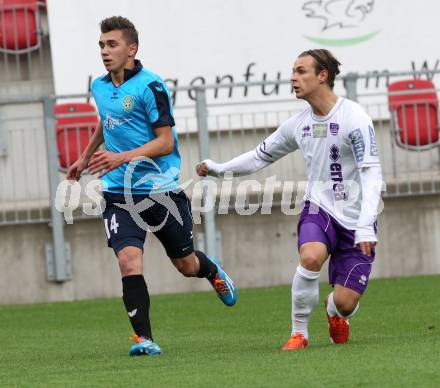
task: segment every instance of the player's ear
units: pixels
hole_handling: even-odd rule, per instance
[[[136,54],[138,50],[138,44],[134,43],[131,43],[129,46],[129,55],[130,57],[134,57]]]
[[[325,69],[323,69],[319,74],[319,80],[321,84],[327,82],[328,78],[329,75],[327,70]]]

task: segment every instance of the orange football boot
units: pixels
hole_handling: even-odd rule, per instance
[[[328,299],[329,295],[327,295],[325,302],[325,308],[327,316],[328,323],[329,333],[331,340],[334,344],[342,344],[347,342],[349,338],[350,331],[350,327],[348,319],[343,318],[337,315],[333,317],[329,315],[327,311]]]
[[[302,349],[306,348],[308,345],[308,341],[304,336],[302,333],[297,332],[292,335],[283,347],[282,350],[287,351],[293,350]]]

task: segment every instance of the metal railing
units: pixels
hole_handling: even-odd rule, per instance
[[[0,82],[7,82],[42,79],[51,79],[52,75],[51,70],[46,4],[43,2],[31,1],[27,4],[0,3]]]
[[[59,144],[56,137],[57,119],[54,112],[55,104],[68,100],[86,99],[88,95],[76,95],[8,100],[0,101],[0,225],[32,223],[48,223],[52,226],[53,242],[48,249],[53,265],[52,280],[63,281],[70,277],[68,265],[68,249],[64,240],[64,216],[56,208],[55,197],[59,183],[66,177],[60,165]],[[276,96],[230,102],[213,98],[214,91],[219,85],[194,88],[196,99],[193,103],[174,107],[175,116],[182,160],[181,182],[189,182],[188,195],[199,180],[194,170],[197,161],[207,157],[222,162],[253,148],[278,127],[285,119],[307,106],[290,95],[281,98]],[[362,76],[355,78],[351,76],[339,79],[336,88],[356,99],[373,118],[377,137],[377,144],[387,188],[384,196],[391,197],[440,194],[440,167],[439,148],[408,150],[397,145],[396,132],[388,106],[388,95],[385,89],[372,93],[360,93],[356,86]],[[306,181],[305,165],[300,152],[291,154],[251,177],[262,184],[272,177],[279,181]],[[204,214],[205,242],[208,253],[215,249],[215,212]],[[236,88],[254,88],[277,83],[288,89],[289,81],[234,84]],[[83,194],[75,215],[77,219],[88,217],[80,209],[89,199]],[[87,175],[80,182],[82,191],[95,178]],[[404,77],[409,73],[397,73],[395,77],[387,72],[388,81]],[[250,199],[261,206],[264,196],[259,195]],[[221,206],[217,198],[209,198],[205,196],[205,200],[212,200],[217,207]],[[241,179],[235,178],[232,187],[237,187]],[[188,92],[189,88],[178,88],[182,92]],[[83,115],[74,113],[69,114],[73,117]]]
[[[3,151],[0,157],[0,225],[8,225],[13,224],[47,222],[49,218],[48,208],[50,203],[49,197],[48,180],[47,144],[45,136],[43,102],[31,100],[27,102],[23,100],[21,104],[9,104],[0,106],[0,139]]]

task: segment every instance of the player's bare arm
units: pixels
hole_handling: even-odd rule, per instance
[[[70,166],[65,177],[69,180],[79,180],[81,174],[87,167],[90,160],[92,156],[99,147],[104,141],[102,124],[99,119],[97,126],[86,148],[78,160]]]
[[[155,129],[157,137],[153,140],[147,143],[142,146],[132,150],[120,153],[116,153],[108,151],[98,151],[94,153],[88,165],[90,173],[93,174],[100,172],[99,177],[101,177],[125,163],[128,163],[141,157],[155,158],[156,157],[170,154],[172,152],[174,145],[174,139],[171,127],[169,126],[166,126]]]

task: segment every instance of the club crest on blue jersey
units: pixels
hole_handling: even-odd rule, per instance
[[[132,111],[134,107],[134,100],[132,96],[125,96],[122,102],[122,107],[127,113]]]

